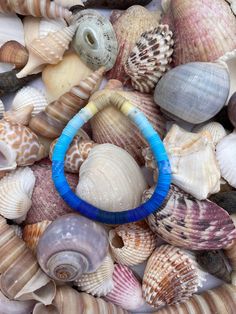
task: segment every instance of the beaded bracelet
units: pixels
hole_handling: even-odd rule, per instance
[[[133,222],[143,219],[158,209],[164,200],[169,190],[171,179],[171,171],[169,161],[163,144],[160,138],[142,112],[135,107],[125,98],[118,93],[109,91],[104,93],[93,101],[90,102],[72,118],[63,131],[55,146],[52,159],[52,177],[56,188],[62,198],[69,206],[83,215],[93,220],[109,224],[121,224]],[[114,105],[125,115],[133,121],[149,144],[152,151],[158,167],[158,181],[154,192],[151,198],[145,203],[136,208],[117,212],[112,212],[101,210],[81,199],[72,191],[66,179],[64,172],[64,161],[66,153],[74,137],[82,126],[98,112],[109,105]]]

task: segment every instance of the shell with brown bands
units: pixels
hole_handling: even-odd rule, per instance
[[[16,41],[12,40],[7,42],[1,46],[0,51],[0,61],[6,63],[14,64],[15,66],[15,68],[19,69],[24,67],[28,60],[28,52],[25,47]]]

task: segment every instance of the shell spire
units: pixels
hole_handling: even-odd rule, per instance
[[[60,30],[56,32],[51,32],[46,36],[42,38],[38,38],[34,40],[30,43],[28,48],[29,52],[29,58],[27,63],[25,67],[17,74],[17,78],[22,78],[30,74],[36,73],[40,72],[39,67],[44,64],[56,64],[61,61],[65,51],[67,50],[76,30],[76,25],[71,25]]]
[[[61,96],[58,100],[53,102],[46,107],[45,111],[41,112],[31,119],[30,124],[30,128],[36,133],[42,136],[49,138],[55,138],[60,136],[61,132],[69,120],[84,106],[102,78],[104,72],[104,68],[102,67],[83,80],[76,86],[75,86],[68,92]]]

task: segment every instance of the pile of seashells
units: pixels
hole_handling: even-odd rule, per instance
[[[163,0],[158,10],[150,10],[159,1],[143,0],[0,0],[0,239],[0,314],[123,314],[128,313],[185,314],[235,314],[236,302],[236,153],[236,11],[236,0]],[[163,141],[171,164],[172,180],[169,192],[162,206],[144,220],[116,226],[97,223],[73,211],[62,199],[56,190],[52,178],[52,155],[57,141],[66,125],[88,102],[114,90],[143,112]],[[97,207],[114,213],[137,207],[151,198],[158,179],[158,169],[149,147],[136,126],[114,106],[108,106],[93,117],[75,136],[66,154],[65,161],[66,176],[71,188],[80,198]]]

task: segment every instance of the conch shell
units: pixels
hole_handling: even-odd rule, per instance
[[[15,68],[19,69],[23,68],[26,64],[28,60],[28,56],[29,56],[28,52],[25,47],[16,41],[12,40],[7,42],[0,48],[0,62],[8,63],[16,65],[15,66]]]

